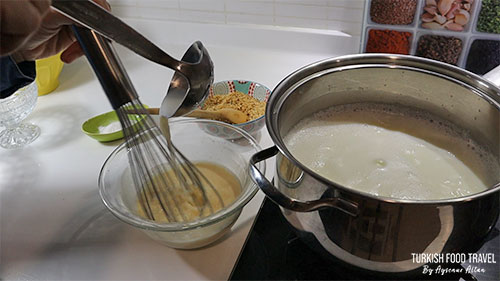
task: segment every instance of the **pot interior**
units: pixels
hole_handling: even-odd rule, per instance
[[[396,63],[389,57],[369,57],[373,60],[367,60],[363,57],[358,56],[354,58],[324,61],[304,68],[289,76],[274,91],[266,113],[268,117],[268,128],[274,141],[285,155],[300,165],[289,152],[283,142],[283,138],[300,121],[316,112],[335,106],[362,103],[388,104],[422,111],[447,121],[466,131],[468,135],[492,155],[496,162],[491,171],[484,180],[487,185],[492,187],[500,181],[499,164],[500,138],[500,95],[498,89],[479,77],[456,68],[433,62],[416,58],[399,59]]]

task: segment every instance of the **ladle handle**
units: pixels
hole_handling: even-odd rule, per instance
[[[178,70],[180,62],[170,56],[134,29],[98,5],[91,1],[87,0],[76,0],[71,1],[65,0],[52,0],[52,7],[80,24],[96,31],[103,36],[124,46],[141,56],[149,60],[168,67],[174,70]]]
[[[323,198],[311,201],[301,201],[289,198],[278,190],[260,171],[255,164],[259,162],[267,159],[276,155],[279,151],[277,147],[274,146],[258,152],[251,157],[249,166],[251,178],[265,194],[270,199],[275,203],[289,210],[300,212],[309,212],[318,210],[323,208],[332,207],[344,212],[352,216],[357,216],[359,212],[357,204],[345,200],[341,198],[335,197]]]

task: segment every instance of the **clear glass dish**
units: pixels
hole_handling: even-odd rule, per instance
[[[5,128],[0,133],[0,146],[7,149],[19,148],[32,142],[40,135],[40,128],[35,125],[21,122],[33,111],[36,104],[38,93],[37,84],[34,82],[18,90],[10,96],[0,100],[0,127]]]
[[[192,162],[211,162],[225,167],[237,177],[241,184],[242,192],[233,203],[219,211],[206,217],[189,222],[175,223],[157,223],[143,218],[137,215],[137,195],[130,171],[126,145],[122,144],[113,151],[104,163],[99,176],[99,191],[102,199],[107,208],[119,219],[131,225],[140,229],[155,240],[173,248],[189,249],[202,247],[215,241],[228,232],[239,216],[243,207],[250,201],[258,190],[257,186],[251,180],[248,173],[248,167],[251,156],[261,149],[252,136],[240,129],[226,123],[210,120],[183,118],[172,118],[169,122],[173,144]],[[241,136],[237,139],[228,139],[212,134],[206,129],[208,125],[216,125]],[[261,171],[265,171],[265,163],[261,162],[258,167]]]

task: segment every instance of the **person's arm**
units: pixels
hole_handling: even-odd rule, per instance
[[[35,80],[36,73],[34,61],[25,61],[17,64],[11,56],[4,56],[0,58],[0,98],[5,98],[13,94],[17,90],[31,83]]]
[[[63,15],[50,8],[50,0],[27,0],[5,1],[0,0],[0,23],[1,27],[0,33],[0,99],[9,96],[18,89],[32,82],[35,77],[35,60],[52,56],[62,51],[61,60],[67,64],[84,54],[72,33],[71,26],[74,22]],[[111,6],[104,0],[93,0],[109,11]]]

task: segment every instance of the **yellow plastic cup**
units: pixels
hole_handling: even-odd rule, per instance
[[[64,64],[60,58],[61,53],[47,58],[36,60],[36,81],[38,88],[38,95],[40,96],[48,94],[56,89],[59,85],[59,76]]]

